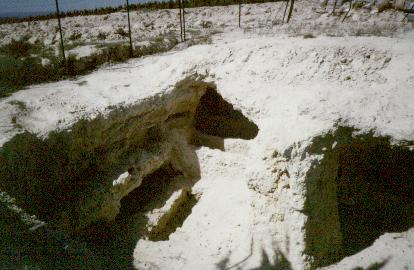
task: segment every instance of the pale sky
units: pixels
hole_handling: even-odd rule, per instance
[[[42,12],[55,11],[55,0],[0,0],[0,13],[13,13],[20,12],[24,13],[29,12]],[[92,9],[103,7],[111,6],[115,7],[126,4],[125,0],[59,0],[59,7],[61,11],[75,10]],[[135,3],[146,2],[145,0],[129,0],[130,3]]]

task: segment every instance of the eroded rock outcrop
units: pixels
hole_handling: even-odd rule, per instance
[[[89,234],[91,225],[113,222],[120,212],[122,199],[148,181],[159,181],[167,174],[165,179],[176,178],[174,174],[170,176],[162,168],[168,167],[180,175],[179,179],[167,184],[159,182],[167,187],[162,189],[162,198],[157,194],[137,204],[144,204],[151,200],[163,200],[177,190],[191,190],[192,185],[200,178],[200,170],[197,156],[195,152],[196,147],[203,145],[215,148],[223,148],[223,138],[235,138],[252,139],[258,134],[258,128],[218,94],[215,85],[191,78],[187,78],[180,82],[170,91],[147,99],[136,105],[116,109],[106,116],[100,116],[92,120],[83,120],[73,126],[70,131],[55,132],[43,141],[29,135],[21,135],[18,140],[34,140],[35,144],[29,144],[36,152],[38,148],[61,150],[48,153],[45,160],[39,163],[39,157],[32,154],[28,148],[16,141],[4,145],[5,152],[13,154],[1,157],[4,161],[1,173],[6,177],[28,177],[29,184],[37,187],[25,197],[21,197],[23,191],[5,181],[4,188],[24,206],[34,205],[32,212],[44,220],[52,222],[72,234]],[[16,161],[21,162],[26,159],[33,166],[17,172],[11,170]],[[44,176],[39,164],[49,169],[46,180],[42,182],[35,177],[30,177],[25,174]],[[50,197],[38,196],[39,193],[49,193]],[[143,188],[140,196],[151,191]],[[22,157],[16,160],[12,156]]]
[[[128,116],[123,116],[119,123],[131,122],[132,127],[126,127],[127,139],[138,135],[131,133],[139,127],[139,134],[145,150],[133,163],[124,174],[114,181],[113,185],[105,195],[105,199],[101,202],[99,211],[92,215],[88,214],[86,218],[92,221],[101,219],[109,221],[114,220],[118,214],[121,206],[121,200],[127,195],[142,184],[144,178],[168,163],[175,170],[183,175],[180,188],[190,188],[200,176],[200,170],[197,157],[194,151],[194,145],[206,144],[210,145],[209,141],[216,141],[225,138],[235,138],[252,139],[257,135],[258,129],[256,125],[250,121],[239,111],[234,110],[233,106],[224,100],[217,92],[214,84],[190,80],[185,80],[177,84],[172,92],[159,99],[139,105],[135,108],[128,109]]]

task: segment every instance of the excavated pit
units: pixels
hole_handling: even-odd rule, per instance
[[[390,145],[389,138],[375,137],[371,134],[352,136],[353,128],[339,127],[334,133],[321,137],[315,138],[308,150],[308,154],[324,154],[322,160],[316,162],[308,172],[306,178],[307,198],[305,204],[305,212],[308,217],[305,227],[306,233],[306,248],[305,253],[313,257],[312,264],[313,268],[329,265],[358,252],[368,247],[383,234],[389,232],[402,232],[414,227],[414,152],[404,145]]]
[[[391,147],[385,144],[355,142],[341,148],[339,152],[338,173],[336,178],[339,219],[341,228],[343,252],[345,256],[352,255],[369,246],[380,236],[386,232],[403,232],[414,226],[414,153],[406,149],[398,147]]]
[[[219,95],[214,84],[188,78],[176,84],[172,91],[149,98],[134,106],[116,109],[107,116],[100,116],[92,120],[82,120],[66,131],[53,132],[45,139],[40,139],[35,134],[26,133],[18,135],[0,149],[0,188],[16,198],[16,202],[30,213],[35,215],[78,241],[87,243],[100,259],[102,267],[122,269],[131,267],[133,247],[140,238],[145,237],[155,241],[168,239],[169,235],[182,225],[198,199],[191,193],[191,188],[200,178],[200,165],[195,151],[197,147],[204,146],[224,150],[224,138],[254,139],[258,132],[258,127]],[[148,232],[146,213],[157,210],[162,207],[171,195],[181,190],[182,195]]]

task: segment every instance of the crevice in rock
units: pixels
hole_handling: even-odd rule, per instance
[[[338,127],[336,131],[313,139],[312,143],[305,152],[311,155],[323,155],[323,159],[315,159],[306,176],[306,199],[304,212],[308,217],[305,227],[306,235],[306,246],[305,253],[313,258],[312,267],[326,266],[358,252],[368,247],[385,232],[400,232],[405,231],[414,226],[414,154],[407,146],[411,142],[406,142],[402,145],[391,145],[388,137],[375,137],[372,133],[354,136],[354,128],[344,127]]]
[[[158,219],[157,225],[152,228],[148,235],[148,239],[152,241],[165,241],[169,239],[170,234],[176,231],[177,228],[181,227],[186,219],[192,212],[192,208],[196,205],[197,201],[197,197],[188,190],[182,190],[180,196],[176,199],[171,207],[168,212],[163,215],[159,221]]]
[[[184,175],[179,171],[172,167],[171,163],[166,163],[158,169],[145,177],[144,178],[140,186],[135,189],[126,196],[121,199],[121,207],[120,212],[117,217],[118,220],[134,214],[140,211],[147,210],[150,208],[154,208],[162,202],[166,201],[172,193],[171,185],[175,177]]]

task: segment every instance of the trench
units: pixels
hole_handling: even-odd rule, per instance
[[[375,144],[356,142],[346,146],[342,147],[339,154],[339,167],[336,181],[339,218],[341,227],[343,251],[345,256],[352,255],[369,246],[380,236],[386,232],[403,232],[414,226],[414,154],[407,149],[396,147],[391,147],[385,144]]]
[[[0,149],[0,188],[15,198],[17,203],[30,214],[34,214],[49,225],[44,230],[62,232],[68,240],[51,253],[67,258],[60,269],[72,269],[89,262],[96,268],[107,269],[130,269],[132,265],[132,254],[137,241],[142,238],[158,241],[166,240],[186,221],[197,201],[197,196],[191,192],[192,187],[200,178],[200,166],[195,150],[202,146],[224,150],[224,138],[254,139],[259,131],[258,127],[218,93],[215,84],[187,78],[177,83],[173,91],[149,98],[136,105],[116,109],[106,116],[99,116],[91,120],[81,120],[68,130],[51,132],[45,140],[27,132],[17,135]],[[177,192],[181,194],[149,230],[147,213],[161,209],[171,196]],[[48,267],[54,259],[46,254],[34,254],[28,253],[24,257],[41,268]],[[84,258],[77,250],[84,245],[92,255]],[[36,239],[43,239],[45,235],[34,233]],[[12,256],[20,257],[18,249]],[[70,256],[69,252],[74,252],[80,256]],[[31,245],[39,245],[32,241]]]
[[[347,127],[339,127],[335,132],[315,139],[308,149],[309,153],[318,154],[324,153],[323,159],[319,162],[308,172],[306,180],[307,194],[305,205],[305,213],[309,216],[305,226],[306,234],[306,254],[311,255],[313,259],[312,264],[313,268],[329,265],[339,261],[345,257],[355,254],[370,246],[382,235],[389,232],[402,232],[406,231],[414,226],[414,152],[408,147],[413,142],[406,142],[400,145],[391,145],[389,139],[385,137],[375,137],[371,134],[353,136],[354,129]]]

